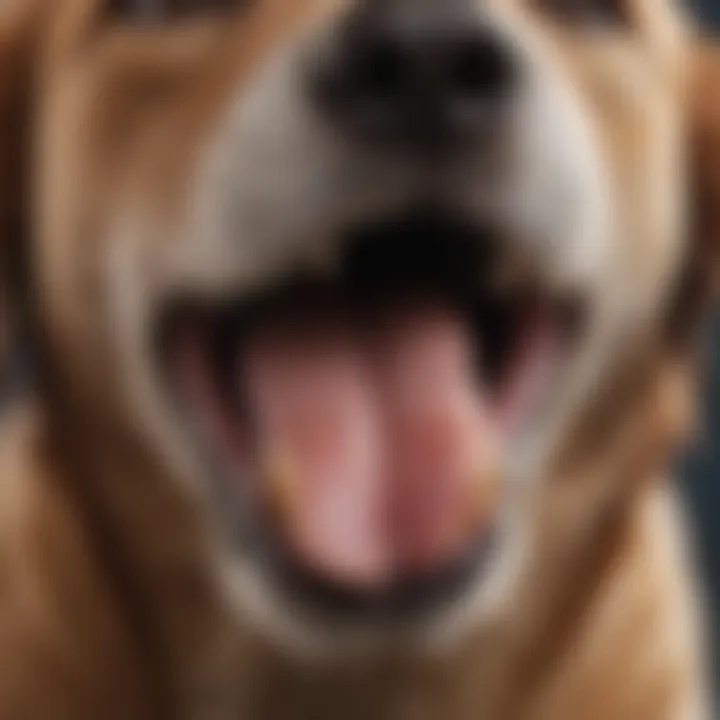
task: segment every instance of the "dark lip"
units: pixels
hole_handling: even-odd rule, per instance
[[[459,306],[477,303],[487,309],[486,287],[503,240],[497,232],[433,210],[422,209],[391,219],[357,225],[348,232],[343,254],[340,284],[325,285],[300,273],[290,274],[281,294],[292,308],[301,305],[309,310],[336,294],[344,303],[349,295],[364,308],[382,306],[399,282],[409,295],[439,294]],[[322,575],[296,562],[283,545],[282,534],[272,527],[272,520],[253,494],[252,484],[248,495],[228,476],[209,448],[191,437],[208,459],[213,494],[239,551],[251,557],[277,591],[322,617],[341,620],[411,622],[426,617],[461,596],[482,573],[499,539],[498,529],[493,523],[469,541],[465,551],[444,565],[438,572],[418,577],[400,577],[378,591],[366,592],[327,581]],[[155,340],[161,367],[167,368],[175,326],[191,315],[203,322],[207,317],[218,317],[220,331],[212,334],[212,355],[217,375],[216,382],[227,388],[237,350],[237,336],[249,332],[257,321],[277,309],[272,306],[279,287],[273,287],[256,296],[204,301],[192,297],[178,298],[165,306],[157,319]],[[567,327],[568,338],[574,342],[585,317],[584,305],[576,297],[559,301],[555,309]],[[188,422],[187,408],[178,407],[178,394],[168,373],[161,373],[170,399],[180,415]],[[242,412],[243,397],[235,397],[229,403],[228,412]],[[504,343],[502,326],[493,341]]]
[[[489,529],[468,542],[467,550],[449,562],[440,570],[429,575],[400,577],[381,591],[365,592],[355,590],[327,581],[320,575],[301,567],[276,547],[270,551],[274,582],[277,588],[308,608],[314,613],[320,613],[323,617],[340,620],[359,620],[401,622],[410,622],[421,620],[436,611],[439,607],[448,605],[462,597],[474,580],[483,570],[495,544],[497,531]]]

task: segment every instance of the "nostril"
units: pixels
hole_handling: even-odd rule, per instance
[[[355,50],[354,56],[350,64],[351,83],[359,98],[369,101],[388,101],[401,95],[409,79],[410,63],[399,43],[387,38],[379,38],[371,42],[358,46]]]
[[[385,16],[373,15],[353,16],[329,42],[310,75],[314,97],[323,113],[360,139],[402,147],[442,149],[487,137],[488,131],[499,125],[508,105],[505,101],[514,92],[520,68],[513,49],[499,32],[475,19],[412,15],[413,23],[390,22]]]
[[[449,94],[461,100],[479,100],[483,101],[500,99],[509,92],[513,84],[515,73],[514,63],[508,50],[502,43],[491,36],[469,39],[458,45],[450,55],[447,79]]]
[[[343,118],[345,122],[355,126],[366,124],[377,130],[377,126],[391,124],[396,115],[401,115],[408,91],[413,82],[414,65],[411,51],[396,37],[365,28],[350,27],[346,29],[329,55],[321,59],[320,64],[315,66],[310,78],[317,98],[321,101],[323,109]]]

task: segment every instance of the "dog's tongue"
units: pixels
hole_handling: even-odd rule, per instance
[[[276,329],[254,343],[246,357],[246,377],[258,423],[260,456],[264,478],[273,492],[288,541],[300,561],[334,581],[375,589],[399,574],[432,571],[460,552],[476,528],[482,511],[483,483],[491,483],[493,441],[488,409],[474,381],[473,354],[468,334],[460,321],[448,313],[430,310],[404,315],[367,341],[332,327],[304,332]]]

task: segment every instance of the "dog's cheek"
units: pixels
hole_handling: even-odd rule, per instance
[[[712,267],[713,291],[717,291],[717,276],[720,269],[720,96],[717,91],[720,86],[720,45],[714,47],[704,48],[698,53],[690,106],[692,113],[690,125],[692,136],[692,178],[696,217],[695,240],[702,261]]]
[[[29,152],[29,122],[32,99],[30,88],[37,28],[40,24],[40,2],[36,0],[6,0],[0,3],[0,374],[6,365],[12,344],[13,330],[25,295],[22,258],[25,249],[27,230],[26,174]]]

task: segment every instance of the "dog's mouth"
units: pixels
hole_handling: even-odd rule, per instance
[[[393,610],[406,613],[457,593],[473,576],[492,543],[502,499],[501,464],[521,432],[541,417],[543,404],[578,332],[578,304],[550,297],[529,268],[511,263],[499,235],[440,213],[423,211],[397,219],[354,226],[342,238],[342,259],[335,277],[320,280],[302,269],[260,294],[210,301],[184,298],[172,304],[161,319],[162,367],[194,443],[199,444],[233,522],[253,544],[253,552],[274,579],[337,611]]]

